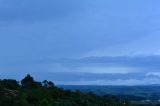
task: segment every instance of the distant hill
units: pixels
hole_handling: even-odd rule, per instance
[[[155,85],[139,86],[97,86],[81,85],[76,86],[74,85],[60,85],[62,86],[58,86],[65,89],[78,90],[82,91],[83,92],[92,92],[98,95],[105,95],[109,94],[114,95],[129,95],[136,96],[148,99],[156,100],[160,100],[160,85]]]

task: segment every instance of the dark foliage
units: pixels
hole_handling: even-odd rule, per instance
[[[46,80],[41,83],[41,82],[34,81],[33,77],[32,77],[29,75],[27,75],[21,82],[21,84],[17,84],[19,83],[15,80],[0,80],[0,106],[130,106],[130,102],[126,100],[120,101],[117,97],[113,96],[98,96],[90,92],[91,93],[83,93],[79,91],[64,90],[61,88],[56,87],[53,82],[49,81]]]

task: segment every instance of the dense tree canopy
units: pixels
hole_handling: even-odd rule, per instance
[[[41,83],[41,82],[34,81],[33,77],[32,77],[29,75],[28,75],[23,79],[22,80],[20,85],[16,80],[0,80],[0,106],[130,106],[130,102],[127,100],[123,100],[123,101],[114,96],[109,95],[103,96],[97,96],[94,94],[90,92],[91,93],[83,93],[77,90],[75,91],[68,90],[64,90],[61,88],[56,87],[53,82],[45,80]]]

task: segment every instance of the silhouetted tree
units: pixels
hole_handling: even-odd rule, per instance
[[[33,76],[32,78],[29,74],[23,79],[22,79],[21,83],[23,88],[32,88],[37,87],[37,86],[33,78]]]
[[[46,88],[50,88],[54,87],[54,83],[51,81],[44,80],[42,83],[44,85],[42,86]]]
[[[48,87],[50,88],[54,87],[54,83],[51,81],[48,82]]]
[[[49,81],[45,80],[42,82],[43,86],[47,88],[48,84],[48,82]]]

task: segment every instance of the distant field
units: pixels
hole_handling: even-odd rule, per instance
[[[99,95],[104,95],[108,94],[117,95],[129,95],[141,97],[146,98],[144,99],[160,100],[160,85],[156,85],[142,86],[89,86],[83,85],[85,86],[81,85],[76,86],[74,85],[60,85],[62,86],[58,86],[64,88],[64,89],[79,90],[85,92],[92,92]]]

